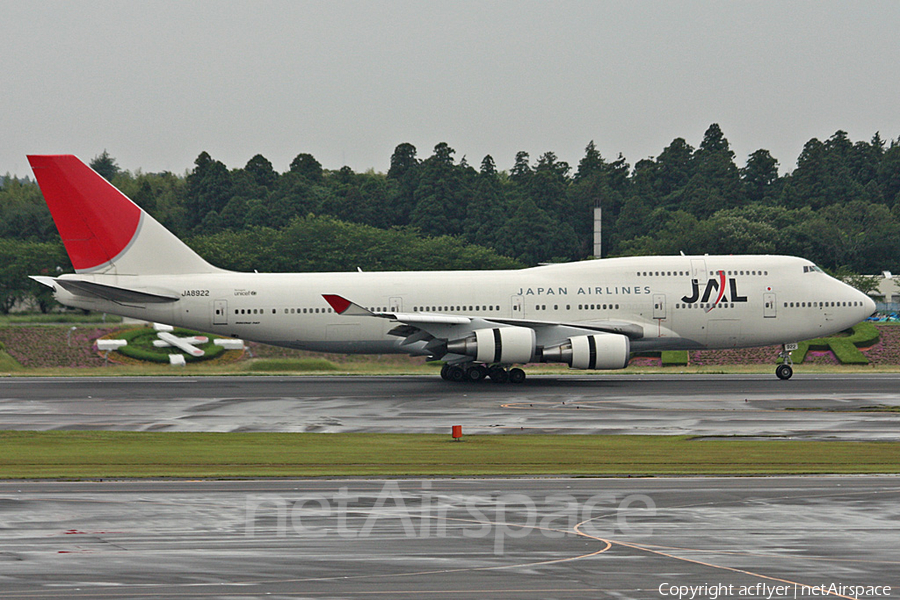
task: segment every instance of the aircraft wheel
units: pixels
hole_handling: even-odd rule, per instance
[[[777,367],[775,372],[777,377],[782,380],[786,380],[790,379],[793,373],[792,367],[790,365],[782,364]]]
[[[447,380],[449,380],[449,375],[450,365],[449,365],[445,363],[442,367],[440,373],[442,379],[446,381]]]
[[[489,376],[493,382],[498,383],[506,383],[509,379],[509,373],[505,368],[498,366],[489,368]]]
[[[518,384],[523,383],[526,377],[526,373],[522,369],[518,368],[514,368],[509,371],[509,382],[514,384]]]
[[[464,370],[460,367],[455,365],[449,368],[448,373],[449,380],[455,382],[461,382],[465,380],[466,374]]]
[[[479,382],[484,379],[487,374],[485,371],[483,366],[479,365],[475,365],[469,367],[466,371],[466,377],[468,381],[475,382]]]

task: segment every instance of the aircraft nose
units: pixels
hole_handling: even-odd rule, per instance
[[[864,296],[863,304],[865,309],[865,314],[866,318],[872,315],[876,310],[876,304],[872,298],[865,294],[861,294]]]

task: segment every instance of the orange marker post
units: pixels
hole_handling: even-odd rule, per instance
[[[460,440],[462,436],[462,426],[460,425],[455,425],[453,426],[452,427],[452,438],[456,441],[460,441]]]

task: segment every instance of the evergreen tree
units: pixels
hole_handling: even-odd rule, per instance
[[[694,149],[682,138],[677,138],[663,150],[656,160],[656,169],[652,171],[654,192],[657,199],[656,205],[674,208],[679,208],[681,193],[694,175],[693,153]]]
[[[274,170],[272,163],[260,154],[257,154],[249,160],[244,170],[249,176],[252,182],[258,186],[268,191],[274,187],[278,179],[278,175]]]
[[[521,185],[525,184],[530,177],[532,172],[529,162],[529,153],[521,151],[516,154],[514,166],[510,172],[510,177],[513,182]]]
[[[734,155],[718,124],[713,123],[706,131],[702,142],[692,157],[694,173],[685,189],[680,205],[694,215],[705,218],[710,216],[718,210],[744,205],[744,197],[738,169],[734,162]]]
[[[304,177],[309,181],[313,183],[318,183],[322,181],[323,175],[322,165],[310,154],[301,153],[296,156],[290,164],[289,171]]]
[[[109,155],[105,148],[100,155],[96,156],[90,161],[89,166],[108,181],[112,182],[113,178],[121,171],[114,158]]]
[[[596,148],[593,140],[591,140],[585,150],[585,154],[579,162],[577,171],[573,179],[576,183],[587,178],[601,176],[606,174],[607,166],[603,158],[600,153]]]
[[[195,168],[187,177],[187,191],[185,201],[188,227],[193,229],[201,223],[208,213],[214,212],[219,213],[227,204],[233,195],[231,175],[225,165],[219,161],[213,160],[209,154],[203,151],[195,161]]]
[[[885,151],[877,168],[877,179],[885,201],[890,207],[900,207],[900,143],[894,143]]]
[[[415,193],[419,182],[419,161],[416,157],[417,151],[414,145],[407,143],[402,143],[396,147],[390,161],[390,168],[387,175],[388,179],[395,182],[392,201],[393,211],[393,225],[408,225],[410,221],[410,216],[416,205]]]
[[[778,180],[778,162],[767,150],[759,149],[750,155],[745,166],[740,173],[745,192],[750,202],[763,202],[773,194],[775,185]]]

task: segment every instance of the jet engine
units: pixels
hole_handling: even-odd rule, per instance
[[[502,364],[525,363],[530,362],[534,356],[536,344],[535,331],[529,328],[519,327],[500,327],[498,328],[476,330],[464,338],[448,342],[446,350],[450,353],[471,356],[477,361],[487,364]]]
[[[549,348],[544,349],[542,355],[542,362],[563,362],[575,369],[621,369],[627,367],[630,351],[630,345],[629,338],[621,334],[596,334],[572,337],[562,344]]]

